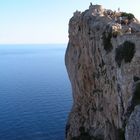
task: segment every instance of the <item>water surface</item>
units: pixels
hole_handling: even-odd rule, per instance
[[[66,120],[72,104],[71,89],[69,81],[64,63],[64,57],[66,46],[64,45],[0,45],[0,140],[64,140],[65,128]]]

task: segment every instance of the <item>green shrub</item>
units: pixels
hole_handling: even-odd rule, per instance
[[[116,48],[116,51],[115,60],[119,67],[121,66],[121,63],[123,59],[123,47],[122,46],[118,46],[120,47]]]
[[[111,42],[112,34],[110,31],[109,33],[103,32],[102,36],[104,48],[107,52],[110,52],[111,51],[113,47]]]
[[[125,133],[123,129],[121,128],[119,128],[118,131],[118,136],[119,140],[125,140]]]
[[[79,132],[80,130],[80,136],[74,137],[70,140],[103,140],[102,136],[100,137],[101,136],[97,137],[89,136],[91,135],[87,132],[85,132],[85,128],[84,127],[80,127]]]
[[[84,127],[80,127],[79,129],[80,133],[80,136],[74,137],[73,136],[72,140],[92,140],[92,138],[89,134],[88,132],[85,132],[85,128]]]
[[[128,13],[125,12],[121,13],[122,18],[123,17],[125,17],[129,20],[131,20],[136,17],[131,13]]]
[[[135,44],[131,42],[127,41],[126,40],[123,44],[123,50],[124,60],[127,64],[128,61],[130,63],[135,53]]]
[[[136,105],[140,104],[140,82],[136,84],[136,87],[134,92],[133,101],[135,105]]]
[[[129,62],[130,63],[135,53],[135,44],[129,41],[125,41],[124,43],[117,48],[116,49],[116,53],[115,60],[120,68],[122,60],[124,60],[126,64],[127,63]]]

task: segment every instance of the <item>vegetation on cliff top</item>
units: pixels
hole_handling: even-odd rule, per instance
[[[131,13],[122,12],[121,15],[123,17],[125,17],[129,20],[131,20],[136,17]]]

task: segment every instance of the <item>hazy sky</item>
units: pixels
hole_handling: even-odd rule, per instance
[[[117,10],[119,6],[121,10],[134,13],[137,18],[140,19],[140,11],[139,7],[140,5],[140,1],[138,0],[114,0],[116,1],[110,0],[57,0],[0,0],[0,44],[23,43],[27,44],[30,43],[34,44],[37,43],[67,43],[68,39],[68,22],[74,11],[77,9],[82,11],[88,8],[90,1],[94,4],[102,4],[105,8],[109,8],[115,10]]]

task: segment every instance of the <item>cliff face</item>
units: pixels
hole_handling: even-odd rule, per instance
[[[70,114],[68,120],[66,128],[66,139],[69,140],[113,140],[140,140],[140,32],[140,25],[136,20],[132,20],[128,23],[122,24],[122,21],[115,20],[120,18],[119,13],[115,13],[112,17],[112,15],[109,11],[102,9],[102,7],[97,5],[93,6],[91,5],[89,9],[81,13],[77,11],[74,15],[70,20],[69,25],[69,41],[66,52],[65,59],[66,66],[71,83],[72,87],[74,103]]]

